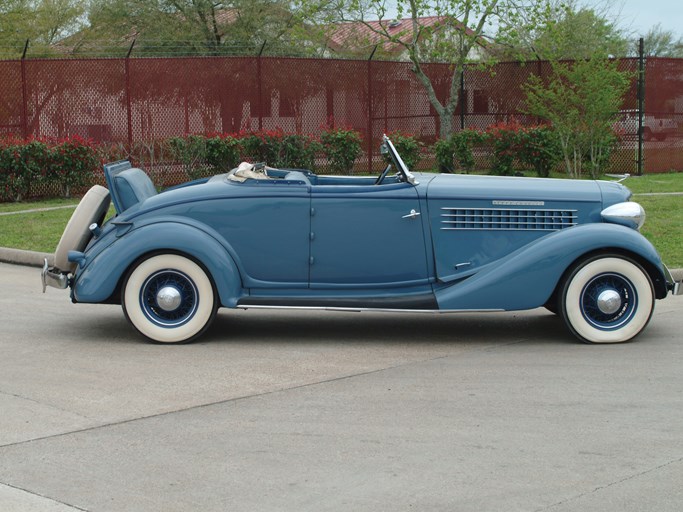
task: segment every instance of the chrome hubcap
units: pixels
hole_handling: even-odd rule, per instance
[[[620,310],[622,306],[622,301],[621,296],[616,290],[610,289],[601,292],[598,297],[597,302],[598,309],[603,313],[609,315],[613,314]]]
[[[172,286],[165,286],[158,291],[156,297],[156,302],[161,309],[165,311],[174,311],[180,306],[182,299],[180,291],[176,288]]]

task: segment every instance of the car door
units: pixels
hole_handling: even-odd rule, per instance
[[[413,185],[406,182],[376,186],[368,185],[316,185],[311,188],[310,283],[311,288],[342,287],[357,288],[409,286],[428,282],[428,275],[421,210],[417,192]]]
[[[185,214],[214,227],[230,246],[241,271],[245,288],[307,288],[309,279],[310,187],[304,183],[284,180],[248,180],[244,183],[226,183],[232,189],[230,195],[223,200],[199,202],[194,205],[191,211]]]

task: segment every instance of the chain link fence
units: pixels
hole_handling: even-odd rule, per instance
[[[76,135],[124,148],[144,161],[166,186],[186,179],[183,173],[157,143],[164,138],[197,133],[232,133],[280,128],[286,132],[312,134],[329,125],[353,128],[363,135],[364,154],[356,162],[355,172],[377,172],[383,165],[377,148],[382,134],[397,131],[415,136],[428,147],[439,137],[440,119],[408,62],[252,56],[248,57],[225,57],[30,59],[0,61],[0,134],[61,138]],[[539,120],[524,114],[524,86],[530,75],[550,76],[550,64],[546,62],[501,63],[491,67],[469,66],[462,76],[455,76],[448,64],[429,64],[424,67],[440,100],[446,99],[455,78],[461,99],[451,122],[454,129],[472,128],[483,129],[499,121],[517,120],[526,125],[537,124]],[[645,108],[642,127],[644,172],[683,171],[683,137],[683,60],[648,58],[646,67]],[[621,59],[620,68],[631,73],[632,85],[624,99],[620,123],[622,141],[611,157],[611,171],[638,173],[638,59]],[[434,157],[427,151],[418,167],[422,169],[435,169]],[[478,167],[489,165],[484,155],[478,155]],[[322,161],[318,170],[326,171]]]

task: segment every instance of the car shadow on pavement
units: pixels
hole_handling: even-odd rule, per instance
[[[560,318],[541,309],[531,312],[435,314],[427,313],[402,313],[303,311],[237,311],[221,310],[213,324],[198,342],[257,342],[308,343],[313,342],[362,343],[394,343],[398,344],[431,343],[447,344],[464,342],[468,343],[543,342],[576,343],[576,339],[566,329]]]

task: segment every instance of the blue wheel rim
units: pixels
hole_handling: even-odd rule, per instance
[[[636,312],[638,299],[635,287],[630,280],[620,274],[614,273],[604,273],[595,277],[585,285],[581,293],[580,304],[582,315],[590,325],[598,329],[606,331],[618,329],[630,322]],[[603,312],[598,306],[598,297],[605,291],[615,292],[620,296],[621,304],[617,312],[609,313]]]
[[[146,317],[152,322],[160,327],[173,328],[181,326],[190,321],[196,313],[199,302],[199,295],[195,283],[185,274],[176,270],[165,269],[152,274],[144,283],[140,292],[140,306]],[[169,287],[174,288],[180,295],[180,303],[177,308],[169,311],[161,307],[156,300],[160,289]]]

